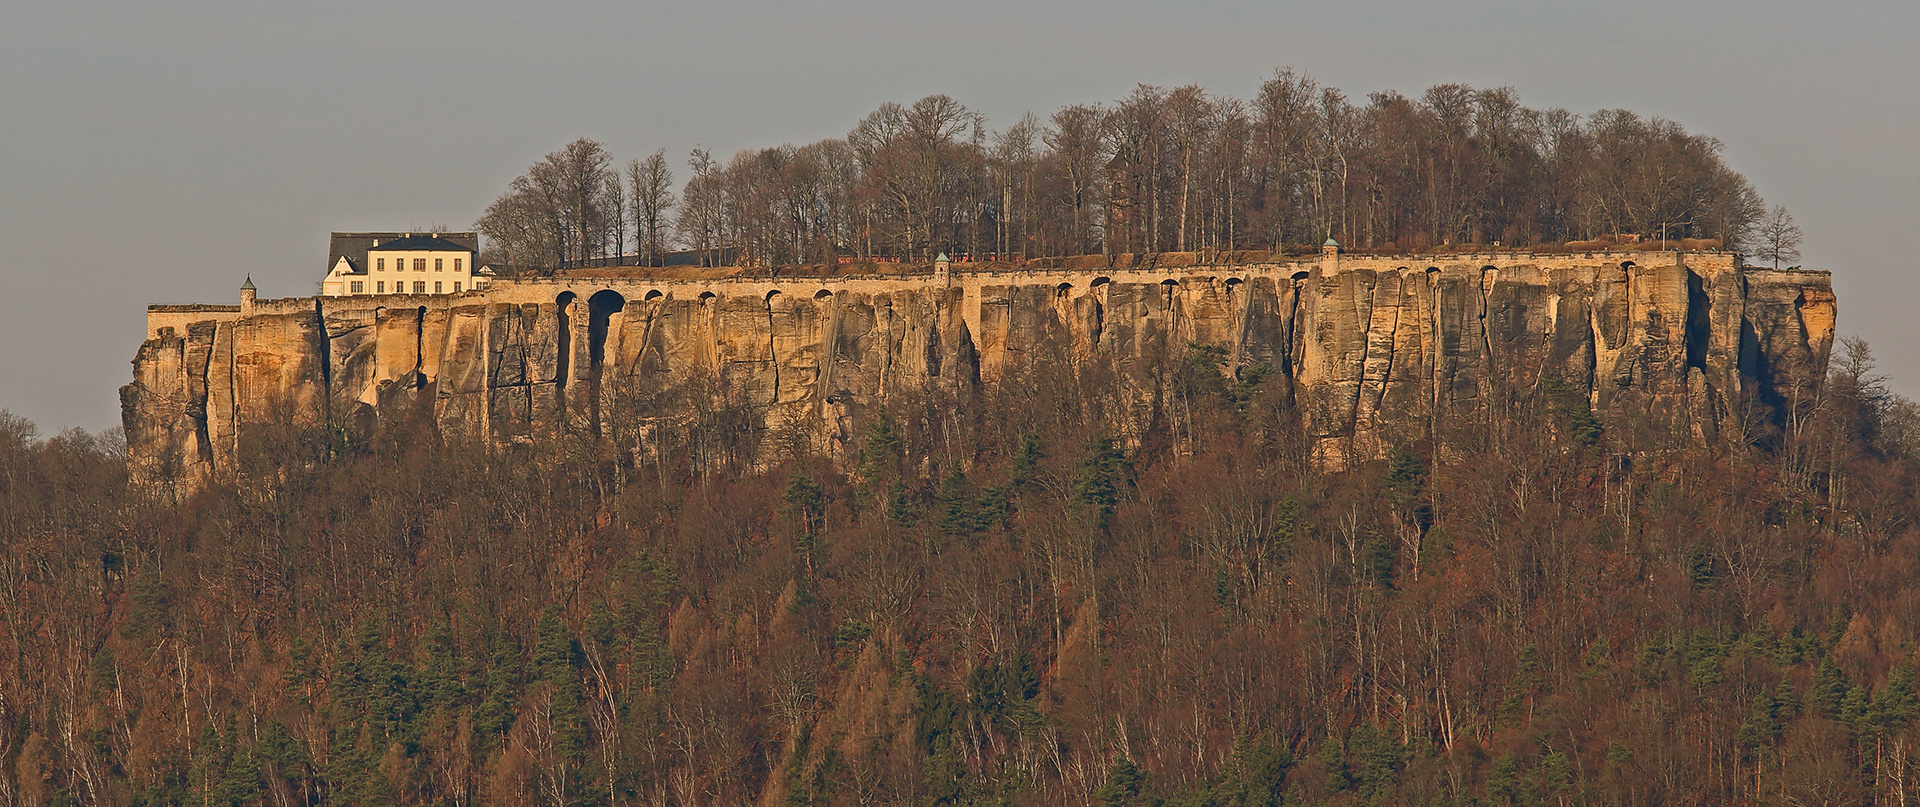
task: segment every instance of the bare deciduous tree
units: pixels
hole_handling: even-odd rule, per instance
[[[645,254],[648,266],[660,266],[670,222],[668,216],[676,201],[673,191],[673,177],[665,156],[665,150],[661,149],[648,156],[646,160],[632,160],[626,169],[632,200],[631,208],[635,225],[636,248]]]
[[[1777,270],[1783,262],[1790,264],[1800,258],[1799,246],[1802,240],[1802,233],[1785,207],[1776,204],[1755,227],[1754,242],[1756,260],[1770,262]]]
[[[1098,172],[1102,169],[1107,153],[1105,141],[1102,135],[1104,112],[1098,105],[1072,105],[1059,110],[1051,117],[1051,126],[1044,136],[1045,143],[1052,149],[1060,171],[1066,178],[1065,194],[1071,213],[1071,226],[1064,240],[1063,249],[1068,255],[1088,252],[1089,230],[1093,224],[1094,213],[1101,207],[1096,198]]]
[[[619,226],[619,220],[613,217],[607,196],[613,173],[609,167],[611,159],[601,143],[582,138],[543,158],[510,184],[508,191],[490,206],[475,226],[514,270],[542,273],[584,265],[589,258],[604,251],[608,241],[608,226]]]
[[[712,158],[710,151],[697,147],[690,154],[688,164],[693,173],[684,189],[683,208],[677,222],[681,237],[686,245],[700,253],[702,265],[715,265],[722,240],[724,195],[719,166]]]
[[[603,192],[606,208],[606,214],[609,220],[604,230],[610,241],[608,245],[611,257],[620,258],[626,256],[625,241],[625,222],[628,218],[630,203],[619,173],[610,171],[605,176],[605,186]]]
[[[844,137],[801,146],[748,149],[725,161],[697,148],[688,163],[694,172],[677,200],[663,151],[628,163],[617,187],[607,182],[609,158],[601,145],[584,139],[546,156],[515,181],[479,222],[496,263],[540,273],[580,265],[607,251],[624,252],[630,234],[647,263],[659,263],[673,233],[708,264],[744,260],[770,265],[831,260],[848,253],[885,259],[986,251],[1027,256],[1312,245],[1329,236],[1360,248],[1419,249],[1463,243],[1529,245],[1564,242],[1699,239],[1691,248],[1727,246],[1784,266],[1797,258],[1797,232],[1789,219],[1770,223],[1757,191],[1722,159],[1723,144],[1669,121],[1615,109],[1586,115],[1526,108],[1512,89],[1440,84],[1416,95],[1374,92],[1362,104],[1289,69],[1281,69],[1248,101],[1212,95],[1199,85],[1166,90],[1143,84],[1111,106],[1071,105],[989,135],[983,117],[945,94],[878,106]]]

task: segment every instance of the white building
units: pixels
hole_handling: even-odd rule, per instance
[[[338,255],[321,286],[323,296],[349,296],[403,294],[451,294],[483,288],[490,278],[490,270],[474,265],[475,251],[466,246],[435,234],[404,233],[390,239],[375,238],[361,259],[349,254]]]

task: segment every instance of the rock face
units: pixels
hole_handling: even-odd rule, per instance
[[[149,311],[149,336],[134,359],[134,381],[121,389],[124,423],[136,472],[143,478],[201,480],[231,472],[244,435],[293,425],[364,431],[405,408],[428,405],[441,432],[495,441],[542,440],[561,433],[608,438],[659,390],[696,384],[745,408],[762,426],[804,436],[821,449],[846,441],[852,418],[902,392],[986,385],[1023,364],[1108,362],[1140,390],[1152,389],[1151,357],[1197,344],[1221,345],[1235,367],[1264,363],[1288,386],[1318,455],[1331,468],[1381,455],[1397,442],[1429,436],[1439,421],[1548,384],[1562,393],[1584,393],[1609,430],[1647,449],[1714,442],[1743,428],[1743,419],[1774,418],[1821,383],[1834,333],[1835,303],[1827,273],[1746,269],[1733,256],[1691,253],[1497,254],[1415,258],[1345,257],[1330,253],[1309,260],[1261,265],[980,272],[921,277],[668,280],[550,279],[499,282],[485,291],[449,296],[302,298],[232,306],[154,306]],[[1144,414],[1121,429],[1148,428]]]

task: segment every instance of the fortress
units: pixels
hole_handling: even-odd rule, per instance
[[[1584,393],[1608,430],[1643,449],[1731,440],[1810,396],[1823,379],[1837,313],[1828,273],[1749,268],[1735,255],[1702,251],[1349,256],[1331,245],[1316,256],[1235,263],[1129,259],[1086,268],[1033,268],[1046,263],[1084,265],[1086,258],[1011,266],[937,263],[905,273],[850,276],[743,276],[737,273],[601,272],[599,277],[507,278],[459,294],[326,296],[255,301],[248,291],[239,305],[155,305],[121,400],[130,456],[140,478],[200,480],[231,474],[245,434],[286,419],[341,429],[371,429],[405,403],[428,405],[440,432],[502,443],[567,433],[605,435],[610,421],[648,390],[705,377],[744,400],[765,427],[786,427],[828,450],[849,440],[853,421],[902,391],[985,386],[1028,362],[1109,363],[1149,407],[1156,400],[1153,356],[1198,344],[1225,347],[1231,369],[1265,364],[1289,389],[1305,433],[1329,468],[1380,456],[1397,442],[1428,436],[1441,418],[1474,412],[1503,394],[1526,393],[1551,379]],[[1135,434],[1151,425],[1145,411],[1114,428]]]

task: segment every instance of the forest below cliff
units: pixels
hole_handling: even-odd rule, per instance
[[[1389,89],[1358,99],[1283,68],[1245,100],[1194,87],[1142,86],[1115,102],[1073,104],[994,129],[982,114],[945,95],[879,106],[840,139],[744,150],[728,158],[695,148],[680,182],[664,149],[621,166],[601,143],[583,138],[535,162],[475,222],[490,244],[487,260],[505,271],[539,273],[591,265],[658,265],[675,249],[706,265],[787,266],[850,259],[929,260],[940,251],[977,260],[1161,252],[1315,249],[1329,236],[1350,248],[1406,251],[1465,244],[1535,247],[1616,237],[1698,242],[1792,264],[1798,232],[1784,208],[1768,208],[1747,180],[1724,163],[1720,140],[1690,132],[1675,122],[1610,108],[1586,115],[1524,107],[1514,90],[1442,83],[1412,98]]]
[[[918,805],[1251,807],[1284,804],[1900,803],[1920,791],[1915,663],[1920,563],[1920,416],[1875,375],[1864,343],[1849,342],[1824,388],[1731,444],[1658,455],[1621,453],[1581,398],[1552,385],[1495,402],[1429,440],[1339,474],[1316,471],[1285,388],[1254,368],[1227,375],[1220,350],[1196,346],[1165,361],[1152,429],[1125,441],[1098,429],[1136,395],[1098,365],[1038,365],[986,388],[900,396],[863,418],[841,456],[817,456],[706,388],[664,389],[645,406],[695,414],[692,423],[646,436],[642,451],[613,451],[584,432],[493,448],[443,440],[424,411],[369,436],[284,425],[248,433],[236,478],[181,497],[129,486],[116,440],[74,432],[42,439],[15,417],[0,427],[0,804]]]

